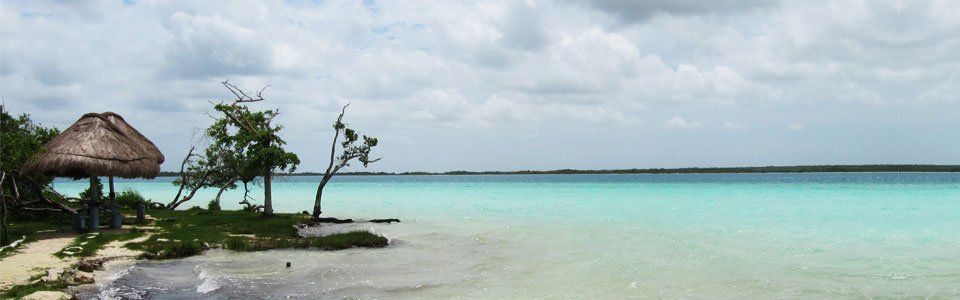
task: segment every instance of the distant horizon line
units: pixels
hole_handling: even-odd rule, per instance
[[[434,172],[420,171],[386,172],[353,171],[337,173],[337,175],[354,176],[438,175],[501,175],[572,174],[676,174],[680,173],[701,174],[736,173],[838,173],[871,172],[893,173],[898,172],[960,172],[960,165],[916,164],[861,164],[857,165],[803,165],[781,166],[729,167],[691,167],[669,168],[637,168],[615,169],[577,169],[529,170],[499,171],[467,171],[463,170]],[[323,176],[324,172],[309,172],[281,173],[276,173],[277,176]],[[161,171],[158,177],[180,176],[180,171]]]

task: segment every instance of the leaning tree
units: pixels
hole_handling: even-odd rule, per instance
[[[241,204],[245,204],[248,210],[257,210],[262,208],[265,215],[272,215],[272,177],[274,173],[284,171],[293,172],[300,161],[296,154],[287,151],[282,147],[287,143],[277,135],[283,126],[273,124],[273,119],[279,114],[279,110],[252,111],[246,104],[265,100],[262,95],[266,87],[253,96],[227,81],[221,82],[236,98],[231,101],[214,104],[214,109],[222,115],[218,117],[211,116],[216,120],[204,132],[211,142],[203,154],[194,154],[191,148],[181,167],[182,178],[176,183],[181,185],[181,191],[172,203],[178,205],[192,198],[196,190],[209,187],[220,188],[213,203],[219,205],[219,199],[224,190],[236,187],[236,181],[242,182],[245,190],[244,198]],[[264,193],[264,205],[255,205],[250,202],[248,185],[258,177],[263,177]],[[191,191],[181,198],[180,194],[185,189]]]
[[[380,158],[370,159],[369,156],[372,149],[377,146],[378,142],[377,138],[365,135],[362,136],[362,143],[357,143],[360,139],[360,135],[355,131],[342,122],[346,109],[351,104],[347,103],[342,109],[336,121],[333,125],[335,132],[330,151],[330,162],[318,186],[315,199],[315,203],[312,215],[313,219],[318,219],[321,213],[321,202],[323,189],[330,180],[342,169],[350,165],[350,162],[355,159],[361,162],[365,168],[370,164],[380,160]],[[336,155],[338,148],[338,143],[341,151],[339,156]],[[343,141],[339,141],[342,133]]]

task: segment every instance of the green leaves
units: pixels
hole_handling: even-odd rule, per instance
[[[213,108],[222,114],[205,132],[212,141],[205,152],[204,158],[197,166],[216,173],[211,181],[227,183],[223,180],[239,180],[243,182],[249,182],[267,172],[287,171],[292,172],[300,162],[298,155],[286,151],[283,147],[286,143],[278,134],[282,126],[272,124],[272,119],[278,115],[277,110],[252,111],[244,105],[219,103]]]
[[[20,169],[23,165],[31,160],[39,153],[45,150],[43,145],[58,134],[60,132],[55,128],[49,128],[33,123],[29,115],[25,114],[15,117],[6,112],[5,108],[0,104],[0,170],[9,173]]]
[[[22,180],[19,170],[27,163],[35,159],[36,155],[46,150],[44,144],[56,136],[60,132],[55,128],[42,126],[33,122],[28,114],[22,114],[15,117],[7,112],[4,106],[0,103],[0,172],[6,172],[8,177],[17,177],[17,188],[20,194],[27,197],[32,197],[38,193],[26,180]],[[47,186],[53,179],[38,175],[29,176],[41,186]],[[7,195],[14,194],[9,189],[9,185],[0,185],[0,192]]]
[[[341,155],[337,157],[337,170],[349,166],[351,160],[356,159],[361,162],[364,167],[366,167],[371,163],[380,159],[370,159],[369,156],[372,149],[377,146],[378,142],[377,138],[364,135],[362,136],[363,142],[362,144],[356,144],[359,140],[360,135],[353,129],[349,128],[344,124],[339,121],[334,124],[334,128],[340,127],[343,132],[343,140],[341,143],[342,151]]]

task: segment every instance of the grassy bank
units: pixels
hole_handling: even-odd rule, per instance
[[[368,248],[379,248],[387,246],[388,240],[381,236],[365,231],[350,232],[320,237],[299,237],[296,226],[309,221],[309,216],[298,214],[278,214],[268,218],[254,212],[240,211],[211,211],[196,208],[182,211],[149,210],[148,214],[155,218],[155,222],[139,225],[139,229],[81,234],[67,247],[54,254],[58,257],[92,257],[107,244],[116,241],[126,241],[149,235],[145,241],[126,243],[125,248],[142,251],[142,259],[164,259],[179,258],[202,254],[207,249],[216,247],[238,251],[259,251],[275,249],[296,249],[339,250],[357,247]],[[69,284],[62,281],[43,282],[38,280],[43,274],[39,274],[29,283],[11,287],[0,293],[0,299],[16,299],[37,291],[52,290],[64,290]],[[30,234],[42,230],[56,229],[67,224],[37,222],[20,222],[11,224],[11,232],[26,235],[28,241],[36,239]]]
[[[351,232],[321,237],[300,237],[297,233],[296,225],[309,221],[309,216],[300,214],[277,214],[271,217],[264,217],[257,213],[245,211],[214,211],[198,209],[179,211],[157,210],[148,213],[156,219],[157,232],[143,242],[127,244],[127,248],[143,251],[146,259],[164,259],[185,257],[201,254],[206,248],[217,247],[238,251],[258,251],[274,249],[302,249],[339,250],[355,247],[378,248],[387,246],[387,238],[364,231]]]
[[[4,291],[0,295],[0,299],[18,299],[39,291],[61,291],[70,286],[62,281],[57,281],[45,282],[39,279],[44,275],[37,275],[29,280],[30,283],[21,285],[15,285]]]
[[[157,220],[153,223],[134,231],[90,233],[79,235],[71,245],[55,254],[59,257],[91,257],[105,245],[114,241],[126,241],[150,234],[146,241],[126,244],[127,248],[144,252],[144,258],[161,259],[186,257],[202,253],[205,249],[218,247],[238,251],[259,251],[273,249],[300,249],[339,250],[355,247],[378,248],[387,246],[387,238],[365,231],[350,232],[321,237],[300,237],[295,226],[309,221],[309,216],[301,214],[279,214],[269,217],[264,217],[258,213],[246,211],[213,211],[195,208],[194,209],[173,211],[167,210],[149,210],[148,213]],[[63,229],[68,225],[55,222],[17,222],[10,225],[11,236],[15,237],[26,236],[26,243],[35,239],[35,233],[45,230]],[[0,258],[15,253],[14,248],[0,253]]]

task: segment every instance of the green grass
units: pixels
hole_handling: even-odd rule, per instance
[[[261,238],[239,237],[231,237],[226,240],[224,244],[224,248],[236,251],[260,251],[274,249],[308,249],[331,250],[341,250],[355,247],[374,248],[381,248],[387,246],[388,240],[381,236],[365,231],[352,231],[354,232],[341,233],[320,237],[294,238]]]
[[[105,245],[114,241],[124,241],[134,239],[143,236],[144,232],[136,230],[125,232],[111,232],[89,233],[78,236],[69,246],[54,254],[56,256],[61,258],[70,257],[89,257],[95,255],[98,250],[103,248]]]
[[[279,214],[269,217],[264,217],[258,213],[246,211],[213,211],[195,208],[187,210],[176,211],[162,210],[151,210],[147,213],[159,220],[154,224],[161,230],[143,242],[127,244],[127,248],[144,251],[143,258],[154,259],[180,258],[200,254],[208,247],[222,246],[224,248],[237,251],[255,251],[288,248],[305,249],[336,250],[354,247],[385,247],[388,239],[365,231],[331,235],[332,236],[303,238],[298,235],[295,225],[309,221],[309,216],[300,214]]]
[[[0,259],[16,252],[19,247],[26,243],[31,242],[36,240],[36,233],[41,231],[54,230],[59,229],[60,227],[68,225],[68,224],[52,221],[11,221],[8,225],[9,243],[11,243],[25,237],[27,238],[17,247],[9,249],[6,249],[0,253]],[[1,246],[5,246],[8,244],[0,245]]]
[[[38,291],[61,291],[67,287],[66,283],[59,280],[47,282],[37,280],[46,274],[42,275],[37,275],[31,278],[29,283],[21,285],[15,285],[2,292],[0,299],[18,299],[26,296]]]

